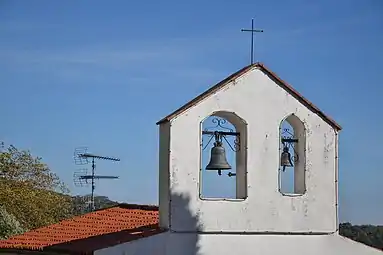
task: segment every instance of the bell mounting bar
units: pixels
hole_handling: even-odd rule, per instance
[[[298,141],[298,139],[294,138],[282,138],[281,141],[282,139],[282,143],[297,143]]]
[[[240,136],[240,133],[239,132],[235,132],[219,131],[202,131],[202,134],[207,135],[215,135],[217,133],[221,135],[225,135]]]

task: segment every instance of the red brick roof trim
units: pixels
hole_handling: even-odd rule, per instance
[[[129,242],[143,238],[149,237],[161,233],[166,232],[166,230],[160,229],[157,224],[150,225],[133,229],[124,230],[107,234],[99,235],[91,237],[85,239],[81,239],[75,240],[60,244],[50,246],[43,249],[45,251],[50,251],[66,253],[70,251],[72,255],[73,253],[82,254],[90,254],[94,251],[114,246],[120,244]]]
[[[257,68],[261,70],[284,89],[293,96],[304,105],[319,116],[326,122],[330,125],[335,129],[339,131],[343,128],[331,118],[325,114],[317,107],[315,105],[305,98],[291,86],[286,82],[284,81],[273,72],[269,69],[265,67],[262,63],[254,63],[256,64],[249,65],[236,72],[212,87],[195,98],[173,112],[156,123],[157,125],[171,120],[177,116],[195,105],[212,94],[213,94],[227,85],[232,81],[238,78],[253,68]]]

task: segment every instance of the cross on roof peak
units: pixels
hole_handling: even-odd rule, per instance
[[[252,19],[251,22],[251,29],[241,29],[242,32],[251,32],[251,64],[255,63],[254,62],[254,33],[259,32],[263,32],[263,30],[259,29],[254,29],[254,19]]]

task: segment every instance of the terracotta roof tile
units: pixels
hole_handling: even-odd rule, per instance
[[[24,234],[12,237],[6,240],[0,240],[0,249],[46,250],[57,250],[79,252],[88,252],[107,247],[139,238],[152,235],[163,231],[158,226],[158,207],[154,206],[140,205],[131,205],[122,204],[113,207],[96,211],[51,225],[24,233]]]

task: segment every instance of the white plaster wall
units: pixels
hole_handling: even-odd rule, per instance
[[[196,217],[198,217],[198,230],[204,232],[335,232],[337,228],[336,169],[337,160],[336,153],[337,134],[332,127],[290,95],[260,70],[254,69],[233,81],[230,85],[214,94],[172,120],[170,130],[169,168],[170,174],[170,187],[172,195],[182,194],[188,198],[188,207],[191,217],[185,214],[185,202],[180,199],[170,199],[170,228],[174,231],[197,231]],[[225,111],[234,112],[248,123],[247,179],[248,199],[241,201],[218,201],[200,200],[199,195],[200,143],[200,122],[215,111]],[[279,126],[281,121],[292,112],[303,121],[307,129],[306,138],[306,180],[307,192],[301,196],[290,197],[281,195],[278,190],[279,140]]]
[[[115,246],[95,251],[93,255],[148,255],[153,254],[162,255],[168,254],[166,250],[167,245],[169,237],[169,235],[166,231],[165,233],[158,234],[153,236],[144,238],[129,242],[120,244]]]
[[[171,233],[167,232],[154,236],[96,251],[94,255],[146,255],[150,254],[167,255],[231,255],[235,254],[248,255],[273,255],[277,254],[296,255],[381,255],[383,252],[340,236],[338,234],[320,235],[250,235],[208,234],[201,234],[201,235],[182,233]]]

